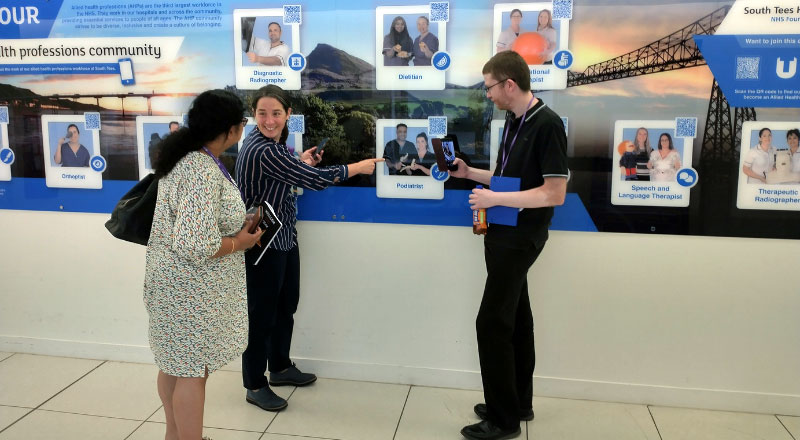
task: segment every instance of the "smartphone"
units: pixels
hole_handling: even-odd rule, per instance
[[[72,136],[72,132],[68,131],[64,137],[65,140],[70,140]]]
[[[132,61],[130,58],[122,58],[118,60],[119,66],[120,77],[122,85],[131,85],[135,83],[134,74],[133,72]]]
[[[248,232],[252,234],[256,231],[260,224],[263,217],[263,208],[257,205],[252,207],[246,211],[246,221],[251,220],[253,221],[249,227]]]
[[[329,139],[329,138],[326,137],[321,140],[317,146],[317,150],[316,150],[315,154],[320,155],[321,155],[324,149],[325,145]]]
[[[457,165],[454,165],[455,156],[455,152],[459,150],[457,138],[454,136],[446,136],[442,138],[434,138],[431,140],[435,155],[436,155],[438,165],[440,170],[448,170],[453,171],[457,169]]]

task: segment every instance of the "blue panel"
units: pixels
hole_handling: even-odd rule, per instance
[[[0,182],[0,209],[77,212],[104,213],[110,213],[118,201],[136,182],[109,180],[103,181],[103,188],[98,190],[92,189],[52,188],[47,187],[44,178],[14,178],[8,182]]]
[[[321,192],[305,190],[298,200],[298,216],[299,220],[324,221],[338,221],[436,225],[447,226],[472,226],[472,216],[468,202],[469,190],[445,190],[445,197],[441,200],[385,199],[376,197],[374,188],[331,187]],[[564,205],[556,208],[551,229],[556,230],[589,231],[598,231],[578,195],[571,192],[567,197]]]
[[[785,107],[792,108],[800,106],[800,73],[797,72],[799,35],[781,35],[730,35],[694,36],[696,43],[729,103],[736,107]]]
[[[12,64],[0,65],[0,75],[24,75],[45,74],[49,75],[60,74],[67,74],[71,75],[78,74],[118,74],[120,71],[118,63],[85,63],[83,64]]]
[[[63,0],[3,0],[0,5],[4,8],[2,19],[8,20],[8,24],[0,25],[0,39],[24,39],[45,38],[49,37],[54,21],[60,10]]]
[[[332,187],[320,192],[307,190],[298,199],[298,220],[363,222],[454,226],[472,226],[472,216],[468,202],[469,190],[446,190],[444,200],[384,199],[376,197],[374,188]],[[44,178],[15,178],[8,182],[0,182],[0,209],[103,213],[111,213],[118,200],[137,182],[131,181],[104,180],[102,190],[59,188],[47,188]],[[569,193],[564,205],[556,208],[551,229],[556,230],[587,231],[598,231],[577,194]]]

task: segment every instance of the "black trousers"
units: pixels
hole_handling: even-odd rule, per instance
[[[262,250],[257,246],[245,253],[246,265],[249,327],[248,344],[242,358],[243,384],[245,388],[255,390],[268,385],[268,380],[265,375],[268,364],[270,372],[278,372],[287,368],[292,364],[289,356],[294,323],[293,316],[297,309],[299,298],[299,280],[300,276],[299,251],[297,246],[288,251],[268,249],[258,265],[253,264]]]
[[[484,394],[489,419],[502,429],[513,429],[519,426],[519,411],[532,408],[532,379],[535,363],[533,318],[527,288],[527,273],[544,247],[544,241],[525,249],[516,249],[485,243],[485,258],[487,270],[487,278],[483,297],[476,322],[477,338]]]

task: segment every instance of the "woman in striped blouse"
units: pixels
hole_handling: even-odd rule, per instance
[[[279,411],[287,406],[287,402],[271,390],[269,385],[278,386],[285,385],[302,386],[314,383],[316,375],[300,372],[289,357],[293,326],[293,317],[299,301],[299,257],[296,226],[296,197],[292,190],[293,186],[316,190],[320,190],[358,174],[373,174],[376,163],[384,159],[369,159],[346,165],[316,167],[322,156],[316,154],[316,147],[307,150],[298,158],[291,153],[285,144],[288,134],[287,124],[291,111],[287,95],[279,86],[269,85],[258,90],[252,101],[252,107],[257,126],[248,134],[238,155],[236,166],[236,179],[247,207],[264,200],[272,205],[283,226],[258,264],[253,264],[262,251],[257,246],[245,254],[246,262],[249,327],[248,346],[243,355],[243,383],[247,390],[246,401],[269,411]],[[269,381],[265,375],[268,366],[270,373]]]

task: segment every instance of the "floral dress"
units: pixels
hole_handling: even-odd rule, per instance
[[[180,161],[169,174],[160,180],[151,234],[147,245],[144,287],[144,302],[149,315],[149,341],[158,367],[166,374],[181,377],[202,377],[229,363],[244,351],[247,341],[247,309],[244,252],[239,251],[216,258],[210,258],[220,249],[222,237],[233,235],[241,229],[245,216],[245,208],[238,189],[223,174],[212,158],[203,152],[191,152]]]

